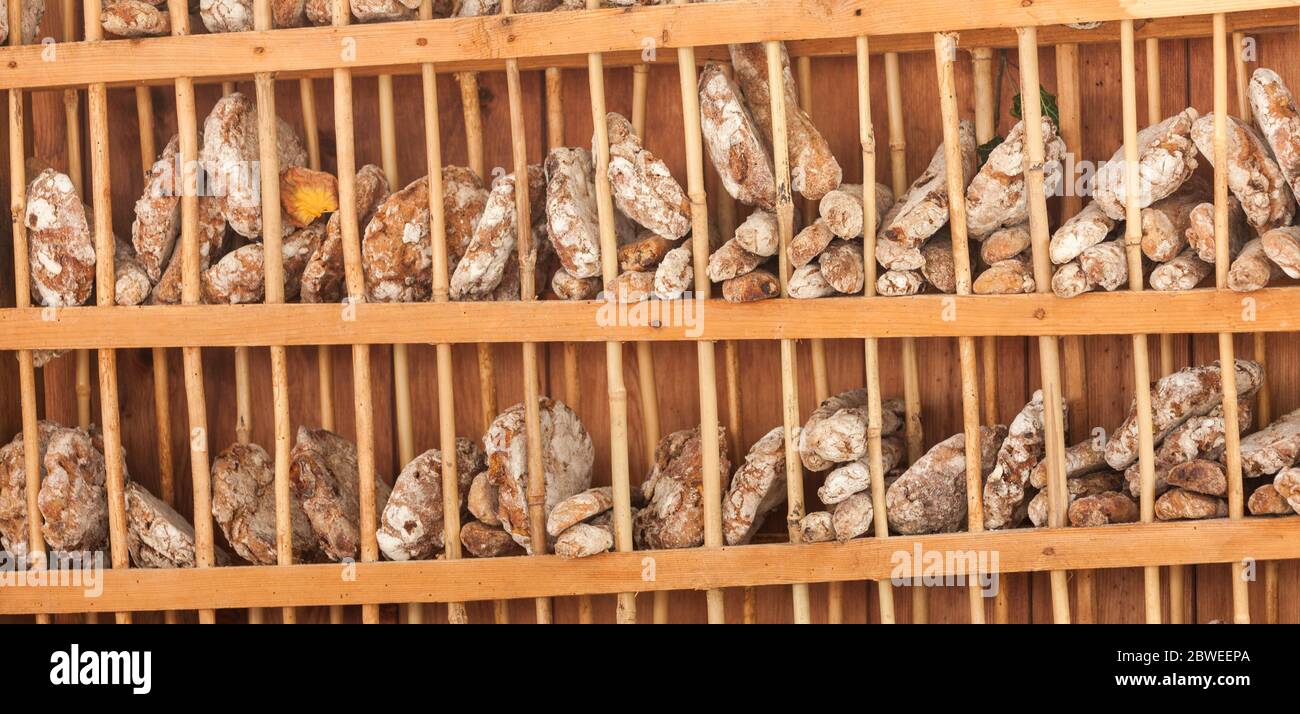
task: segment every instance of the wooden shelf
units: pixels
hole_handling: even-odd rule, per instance
[[[575,66],[585,66],[586,52],[629,53],[638,58],[646,38],[656,38],[660,56],[669,62],[672,48],[717,44],[717,27],[726,26],[730,42],[751,42],[819,37],[801,49],[819,54],[852,54],[855,35],[871,34],[874,51],[933,50],[931,31],[972,31],[961,46],[1015,46],[1015,26],[1045,26],[1079,22],[1170,18],[1147,26],[1145,37],[1208,36],[1211,12],[1233,12],[1233,28],[1295,27],[1295,11],[1276,9],[1277,0],[1096,0],[1083,6],[1066,0],[974,0],[957,7],[944,0],[899,0],[867,3],[850,0],[738,0],[731,2],[537,14],[321,27],[57,44],[57,62],[47,62],[48,47],[40,44],[0,49],[0,88],[56,88],[91,84],[127,85],[174,80],[180,68],[198,81],[274,71],[284,77],[332,70],[345,50],[354,58],[347,66],[355,70],[401,67],[416,73],[420,62],[434,62],[442,71],[501,69],[506,58],[520,58],[522,69],[556,66],[565,57]],[[1061,27],[1042,34],[1043,43],[1115,41],[1115,27],[1085,32]]]
[[[35,349],[264,346],[271,345],[548,342],[772,340],[1009,335],[1061,335],[1282,332],[1300,329],[1300,288],[1273,288],[1247,294],[1207,289],[1175,293],[1147,291],[1090,294],[1067,300],[1050,295],[978,296],[923,295],[905,298],[836,298],[811,301],[780,299],[740,305],[713,299],[698,306],[698,327],[678,323],[661,326],[605,326],[618,309],[599,302],[560,302],[362,304],[351,310],[341,305],[301,305],[85,307],[48,311],[37,308],[0,310],[0,350]]]
[[[1236,562],[1246,558],[1261,561],[1300,557],[1300,517],[1120,525],[1086,529],[1042,529],[858,539],[847,543],[783,544],[604,554],[570,562],[551,556],[354,564],[355,579],[344,579],[341,564],[210,568],[199,570],[128,569],[103,571],[103,591],[98,597],[86,597],[82,586],[5,587],[0,598],[0,614],[175,610],[227,608],[464,601],[670,590],[690,590],[835,581],[891,579],[896,573],[896,553],[939,552],[962,564],[962,553],[997,553],[997,566],[1002,573]],[[642,577],[653,571],[653,581]]]

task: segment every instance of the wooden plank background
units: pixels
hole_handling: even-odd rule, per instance
[[[1083,159],[1107,160],[1122,140],[1118,44],[1080,47]],[[841,161],[847,181],[861,181],[853,58],[823,57],[813,63],[813,117]],[[1097,425],[1113,430],[1123,418],[1133,393],[1128,337],[1105,336],[1086,339],[1087,412],[1071,414],[1074,435]],[[123,436],[131,477],[157,490],[151,356],[148,350],[119,351]],[[923,171],[941,137],[933,54],[924,52],[901,56],[909,179]],[[961,430],[957,355],[953,339],[920,339],[921,385],[927,446]],[[130,90],[110,90],[114,224],[120,236],[129,234],[134,202],[143,187],[134,96]],[[779,345],[773,342],[743,342],[740,347],[745,444],[780,423]],[[1162,102],[1167,114],[1190,105],[1205,113],[1211,108],[1210,46],[1207,39],[1161,43]],[[693,426],[699,418],[695,349],[686,342],[654,345],[663,433]],[[677,67],[665,62],[650,69],[646,144],[684,181],[684,152]],[[597,445],[595,482],[608,483],[608,419],[602,346],[580,345],[583,395],[575,406]],[[1008,336],[998,340],[999,413],[1007,421],[1020,409],[1038,382],[1037,351],[1030,339]],[[206,349],[204,355],[211,447],[215,452],[236,440],[232,349]],[[425,174],[419,77],[396,78],[398,156],[403,183]],[[38,91],[31,96],[29,155],[67,169],[62,93]],[[395,462],[390,348],[373,347],[378,474],[391,482],[401,465]],[[417,344],[410,351],[417,450],[437,445],[436,380],[432,347]],[[1104,622],[1139,622],[1142,618],[1142,578],[1139,570],[1114,570],[1097,573],[1097,614]],[[481,76],[487,167],[510,166],[509,121],[504,72]],[[1300,340],[1284,333],[1269,337],[1269,364],[1276,415],[1300,407]],[[1232,620],[1227,567],[1198,567],[1188,592],[1195,621]],[[289,349],[290,414],[294,425],[317,425],[315,349]],[[169,352],[178,508],[189,517],[191,500],[180,353]],[[44,369],[42,416],[64,423],[76,423],[74,360],[68,356]],[[457,422],[463,435],[480,438],[474,347],[459,346],[454,349]],[[361,77],[355,83],[357,162],[380,163],[376,83]],[[592,125],[585,70],[565,70],[566,144],[589,147]],[[1051,622],[1047,576],[1004,578],[1012,594],[1014,622]],[[451,76],[439,76],[445,162],[464,164],[466,155],[458,88]],[[859,340],[828,343],[830,385],[833,393],[863,385],[863,348]],[[1259,35],[1258,60],[1247,67],[1272,66],[1293,86],[1300,87],[1295,33]],[[268,350],[253,351],[254,439],[265,446],[273,443]],[[625,356],[630,409],[629,444],[634,484],[645,475],[649,460],[638,438],[641,400],[634,349]],[[545,102],[541,72],[523,74],[531,161],[543,158]],[[0,438],[7,440],[19,430],[16,362],[7,354],[0,365]],[[517,345],[495,346],[500,405],[516,404],[522,397],[520,351]],[[873,116],[879,143],[877,177],[889,176],[883,62],[872,57]],[[335,349],[337,428],[344,436],[353,436],[350,362],[345,348]],[[325,170],[334,170],[331,82],[316,80],[317,112]],[[933,622],[965,622],[965,594],[961,588],[935,588],[930,615]],[[874,585],[858,583],[846,586],[845,621],[876,621]],[[789,622],[792,607],[788,588],[762,588],[759,593],[760,622]],[[175,130],[174,95],[169,86],[151,90],[158,123],[155,140],[161,148]],[[1008,112],[1018,84],[1016,52],[1007,51],[1001,85],[999,131],[1004,134],[1015,121]],[[1213,336],[1177,337],[1177,366],[1217,359]],[[563,356],[558,344],[543,349],[543,392],[562,398]],[[607,75],[609,110],[630,114],[630,69],[613,69]],[[882,343],[882,383],[886,397],[901,394],[898,341]],[[679,592],[672,597],[673,621],[702,622],[705,618],[703,593]],[[302,130],[297,82],[282,82],[276,101],[282,117]],[[974,116],[969,54],[961,53],[957,87],[963,116]],[[806,415],[814,405],[808,349],[804,343],[799,351],[801,412]],[[1040,50],[1041,76],[1048,91],[1055,91],[1054,51],[1047,45]],[[1281,568],[1282,593],[1300,592],[1300,567],[1290,561]],[[198,92],[198,112],[204,117],[220,94],[217,87],[204,85]],[[814,622],[826,619],[825,586],[812,586]],[[1282,598],[1281,620],[1300,622],[1300,601]],[[575,601],[556,602],[556,621],[577,621]],[[598,621],[613,622],[613,597],[596,598]],[[741,620],[740,592],[727,593],[727,620]],[[10,276],[12,250],[6,224],[0,275]],[[472,621],[491,622],[489,602],[470,605]],[[517,602],[513,620],[531,622],[532,603]],[[1145,97],[1144,53],[1138,48],[1138,97]],[[898,591],[899,622],[909,621],[910,598]],[[1262,587],[1254,584],[1252,615],[1263,618]],[[50,6],[43,28],[58,28],[58,6]],[[0,279],[5,305],[13,305],[12,283]],[[808,479],[809,510],[815,509],[816,479]],[[719,364],[719,397],[725,409],[725,376]],[[776,515],[765,530],[780,534],[783,519]],[[1239,356],[1250,356],[1250,339],[1238,341]],[[650,597],[641,597],[642,620],[649,620]],[[397,607],[384,608],[385,619],[398,619]],[[222,612],[222,620],[242,620],[242,613]],[[430,618],[443,618],[442,608],[431,605]],[[716,197],[716,177],[709,171],[709,190]],[[239,89],[252,94],[251,80]]]

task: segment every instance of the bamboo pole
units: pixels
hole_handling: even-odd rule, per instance
[[[236,394],[236,416],[235,433],[237,443],[246,445],[252,443],[253,412],[252,401],[250,356],[249,347],[235,347],[234,352],[234,374]],[[247,615],[249,624],[265,624],[265,614],[262,608],[249,608]],[[228,96],[236,90],[234,82],[223,82],[222,87],[222,96]]]
[[[1137,111],[1134,31],[1132,20],[1122,20],[1121,25],[1121,69],[1123,100],[1124,142],[1124,159],[1126,170],[1126,217],[1125,236],[1130,291],[1144,291],[1140,242],[1141,238],[1137,134]],[[1142,523],[1154,522],[1154,499],[1155,495],[1154,454],[1148,339],[1145,334],[1132,335],[1136,408],[1139,436],[1140,508]],[[1144,569],[1145,611],[1146,620],[1150,625],[1162,622],[1159,567],[1147,565]]]
[[[863,181],[865,297],[870,298],[876,295],[877,262],[876,257],[876,233],[872,228],[876,223],[876,140],[871,111],[869,43],[867,36],[858,36],[857,41],[857,81],[859,124],[859,141],[862,151]],[[884,539],[889,536],[885,490],[881,436],[883,416],[879,366],[879,339],[869,338],[864,342],[866,379],[868,394],[868,465],[871,482],[871,494],[874,512],[880,515],[872,520],[876,538]],[[888,581],[876,581],[881,623],[892,624],[896,623],[892,586]]]
[[[790,174],[787,119],[783,83],[782,48],[780,42],[764,42],[772,108],[772,143],[778,199],[776,209],[780,234],[779,269],[782,297],[789,297],[788,280],[790,273],[787,247],[793,236],[793,205],[790,188]],[[780,343],[781,365],[782,408],[785,441],[787,492],[787,521],[790,543],[802,543],[802,535],[799,524],[805,513],[802,464],[797,449],[796,432],[799,428],[798,375],[797,356],[794,340],[784,339]],[[811,619],[808,585],[795,583],[792,587],[794,623],[810,625]],[[711,504],[706,493],[706,506]]]
[[[483,139],[482,114],[477,73],[463,72],[456,75],[460,91],[463,122],[466,136],[467,162],[470,169],[484,181],[488,181],[483,154]],[[498,407],[492,345],[485,343],[475,345],[479,382],[480,429],[484,434],[489,430],[498,413]],[[497,600],[493,602],[494,622],[498,624],[507,624],[511,621],[508,600]]]
[[[975,136],[977,145],[983,145],[992,139],[996,133],[997,113],[997,100],[993,74],[993,50],[985,46],[971,49],[975,107]],[[1000,424],[998,404],[998,337],[989,335],[978,342],[981,352],[981,371],[983,419],[988,424]],[[999,624],[1008,624],[1010,620],[1010,587],[998,587],[994,602],[994,623]],[[1008,579],[1014,576],[1002,576]]]
[[[335,417],[333,350],[330,345],[318,345],[317,350],[317,373],[318,379],[317,390],[319,407],[318,416],[321,429],[332,432],[336,430]],[[314,85],[314,79],[307,77],[299,79],[299,94],[308,159],[308,167],[313,170],[321,170],[320,147]],[[328,609],[329,624],[341,624],[344,620],[344,608],[338,605],[331,605]]]
[[[285,302],[279,179],[280,168],[277,147],[277,121],[274,73],[258,73],[255,77],[261,199],[262,242],[264,254],[265,304],[276,304]],[[277,565],[289,565],[293,562],[292,539],[292,501],[289,478],[292,435],[290,419],[287,368],[287,349],[282,345],[272,345],[270,349],[272,377],[274,439]],[[270,0],[254,0],[254,24],[257,31],[270,31],[272,24]],[[296,609],[284,608],[282,614],[284,624],[297,623]],[[361,496],[362,521],[367,511],[373,517],[373,506],[366,506],[366,493]],[[369,494],[372,505],[374,497],[373,488]]]
[[[169,505],[174,507],[174,474],[171,441],[170,388],[167,352],[166,348],[151,348],[154,398],[156,456],[160,486],[160,498]],[[146,174],[157,156],[154,135],[155,121],[151,94],[146,87],[137,87],[135,93],[140,142],[141,167]],[[163,613],[165,623],[174,624],[178,622],[178,613],[168,610]],[[74,142],[69,133],[69,151]]]
[[[1158,38],[1146,38],[1145,43],[1145,57],[1147,100],[1147,124],[1151,125],[1163,120],[1161,92],[1160,43]],[[1169,585],[1169,624],[1183,624],[1187,569],[1180,565],[1172,565],[1168,567]],[[1160,334],[1159,341],[1160,372],[1162,376],[1172,374],[1175,370],[1174,340],[1172,334]]]
[[[250,347],[235,347],[233,358],[236,398],[236,416],[235,433],[237,443],[246,445],[252,443],[253,417],[250,354]],[[262,608],[249,608],[247,614],[249,624],[265,624],[265,614]],[[226,82],[221,84],[223,96],[228,96],[236,90],[235,82]]]
[[[115,303],[114,240],[112,221],[107,90],[103,83],[88,86],[89,141],[92,175],[91,193],[94,212],[94,227],[96,262],[96,303],[100,306],[111,306]],[[111,349],[98,349],[98,365],[102,436],[104,448],[111,562],[114,570],[130,568],[124,491],[125,481],[125,466],[121,438],[116,351]],[[88,42],[102,40],[101,7],[93,2],[84,5],[84,35]],[[131,612],[118,612],[115,620],[120,624],[129,624],[132,620]],[[21,33],[21,24],[11,26],[13,32]],[[30,521],[39,520],[29,516]]]
[[[421,66],[427,173],[429,178],[430,233],[432,244],[432,300],[445,303],[449,301],[449,267],[446,234],[442,154],[436,68],[431,62]],[[435,345],[437,369],[440,450],[443,455],[441,471],[444,523],[444,559],[455,560],[462,558],[460,535],[461,525],[456,435],[454,380],[451,345],[446,342]],[[451,624],[468,624],[468,616],[464,603],[450,602],[448,606],[448,619]],[[432,0],[424,0],[419,9],[420,19],[430,19],[432,15]]]
[[[627,425],[627,396],[623,376],[622,346],[618,341],[606,342],[606,372],[610,419],[611,451],[611,483],[614,506],[615,549],[620,552],[633,551],[630,494]],[[607,286],[617,278],[618,270],[613,201],[608,173],[609,155],[608,126],[606,116],[603,55],[593,52],[587,56],[594,138],[593,143],[601,247],[602,277]],[[635,624],[637,617],[635,593],[620,593],[617,600],[616,621],[620,624]],[[706,426],[702,426],[705,473],[710,459]],[[698,110],[692,114],[684,105],[683,114],[688,127],[695,121],[698,132]],[[600,0],[587,0],[587,9],[597,9]],[[704,488],[707,506],[710,479],[706,479]],[[696,275],[699,276],[699,263],[696,257]],[[688,154],[690,150],[690,133],[688,128]],[[709,523],[706,510],[706,537]],[[695,238],[698,252],[699,234]]]
[[[506,63],[515,187],[518,259],[520,267],[521,301],[536,301],[535,273],[532,252],[531,212],[527,173],[528,162],[522,92],[517,59],[509,59]],[[525,423],[527,442],[528,475],[527,486],[532,555],[545,556],[547,549],[545,500],[546,496],[545,472],[543,462],[539,400],[540,396],[537,343],[526,342],[521,345],[523,368]],[[551,598],[536,598],[535,603],[537,624],[551,624],[553,619]],[[513,14],[513,0],[502,0],[501,11],[502,16]]]
[[[398,461],[402,468],[416,457],[412,406],[409,345],[395,342],[392,346],[394,420]],[[389,184],[395,192],[403,185],[398,166],[396,143],[396,125],[392,74],[382,74],[377,77],[377,90],[381,153],[381,164]],[[408,624],[424,624],[424,605],[420,603],[407,603],[402,608]]]
[[[1264,374],[1263,382],[1256,396],[1255,421],[1257,428],[1262,428],[1272,422],[1270,384],[1267,374],[1266,333],[1260,331],[1252,334],[1253,344],[1253,360],[1259,363]],[[1237,116],[1248,123],[1252,121],[1247,91],[1249,80],[1245,56],[1244,33],[1234,31],[1232,35],[1233,63],[1236,82]],[[1278,623],[1278,561],[1264,561],[1263,566],[1263,582],[1265,606],[1265,623],[1270,624]]]
[[[37,499],[41,482],[36,381],[32,350],[18,350],[22,433],[24,447],[25,495],[28,526],[27,543],[27,566],[31,571],[45,568],[47,564],[41,518]],[[9,146],[11,209],[15,275],[14,282],[16,308],[31,307],[30,268],[25,218],[26,204],[26,188],[25,146],[26,124],[22,90],[10,89],[9,94]],[[9,41],[10,46],[22,44],[22,0],[10,0],[8,5]],[[52,620],[48,614],[35,613],[37,624],[49,624]]]
[[[647,460],[645,467],[646,472],[653,465],[654,455],[661,437],[661,427],[652,346],[650,342],[636,342],[634,346],[637,367],[642,423],[641,437]],[[646,107],[649,67],[643,63],[634,66],[632,76],[632,109],[631,123],[635,134],[645,140]],[[653,597],[654,606],[653,615],[655,624],[667,624],[669,619],[669,607],[670,591],[657,591]]]
[[[409,345],[399,343],[392,346],[395,422],[399,463],[404,466],[416,457],[412,408]],[[381,74],[377,79],[381,149],[381,162],[388,181],[395,192],[403,185],[399,173],[397,157],[393,79],[392,74]],[[411,614],[418,618],[414,608],[410,608]]]
[[[829,374],[825,340],[815,339],[809,341],[815,403],[819,404],[830,397]],[[800,108],[810,116],[813,110],[812,71],[812,58],[806,56],[797,58],[798,96]],[[828,582],[828,615],[827,619],[829,624],[843,624],[843,614],[844,583],[840,581]],[[805,224],[811,223],[819,210],[818,202],[806,198],[803,202],[803,220]]]
[[[890,52],[884,55],[891,170],[891,187],[896,199],[900,200],[907,190],[906,142],[898,54]],[[919,362],[916,339],[912,337],[901,338],[901,364],[905,411],[905,439],[908,463],[915,463],[924,453],[924,438],[921,411],[919,377]],[[920,584],[911,586],[912,623],[924,624],[929,622],[929,596],[924,587]]]
[[[355,144],[351,69],[337,67],[333,72],[334,115],[339,193],[339,209],[348,299],[352,309],[358,309],[365,299],[365,286],[362,268],[355,190]],[[362,344],[352,346],[355,420],[356,424],[360,502],[361,562],[374,562],[378,560],[375,508],[375,457],[374,453],[373,392],[369,346]],[[332,0],[332,22],[334,27],[345,27],[350,21],[350,11],[346,0]],[[362,604],[362,623],[371,624],[379,621],[378,605]]]
[[[975,107],[975,136],[977,145],[983,145],[993,139],[996,133],[997,117],[997,99],[995,92],[993,73],[993,49],[985,47],[971,49]],[[983,396],[984,420],[990,424],[999,424],[998,403],[997,337],[990,336],[981,339],[981,379],[983,386]],[[1009,602],[1004,588],[999,590],[995,610],[998,624],[1005,624],[1007,613],[1004,609]]]
[[[972,283],[966,221],[965,190],[959,134],[959,116],[957,104],[955,74],[957,35],[953,33],[935,33],[935,48],[942,116],[949,202],[949,221],[954,257],[957,291],[958,296],[970,295]],[[964,337],[958,339],[962,388],[968,531],[975,533],[983,531],[983,514],[978,381],[974,338]],[[985,612],[981,591],[977,583],[971,582],[968,588],[971,622],[977,624],[984,624]]]
[[[1045,458],[1048,468],[1049,527],[1065,528],[1067,509],[1064,424],[1062,420],[1063,404],[1058,339],[1053,336],[1042,336],[1038,338],[1040,371],[1044,404]],[[1041,103],[1031,100],[1022,102],[1025,132],[1026,163],[1025,172],[1036,291],[1049,294],[1052,266],[1048,252],[1049,230],[1044,181],[1045,148],[1042,133]],[[1037,29],[1031,26],[1018,29],[1022,97],[1037,97],[1039,84]],[[1054,622],[1067,625],[1070,621],[1068,573],[1055,569],[1049,573]]]
[[[333,354],[332,348],[328,345],[319,345],[317,351],[319,416],[321,428],[330,431],[335,431],[335,412]],[[314,170],[321,170],[320,144],[319,139],[314,83],[312,78],[304,77],[299,80],[300,98],[308,156],[308,167]],[[331,621],[335,611],[331,607]]]
[[[457,74],[461,100],[463,121],[466,138],[467,162],[470,169],[484,181],[488,181],[483,154],[483,139],[482,114],[477,73],[465,72]],[[476,347],[476,360],[479,379],[480,429],[483,434],[489,430],[499,411],[496,390],[495,370],[492,344],[478,343]],[[496,600],[493,604],[495,624],[506,624],[510,623],[510,612],[507,600]]]
[[[1222,12],[1213,15],[1214,104],[1214,173],[1216,260],[1216,289],[1227,289],[1230,262],[1229,219],[1227,123],[1228,105],[1228,70],[1226,18]],[[1235,347],[1232,333],[1219,333],[1219,357],[1222,370],[1224,430],[1229,518],[1236,520],[1244,518],[1244,503],[1238,417],[1239,405],[1235,374]],[[1231,564],[1232,597],[1234,623],[1250,624],[1249,594],[1244,562],[1238,560]]]
[[[471,72],[457,74],[459,83],[467,148],[467,161],[470,169],[487,183],[489,178],[485,169],[483,150],[483,130],[478,75]],[[485,433],[490,428],[498,413],[495,372],[491,344],[479,343],[477,347],[477,361],[480,391],[480,430]],[[508,623],[508,612],[498,611],[498,615],[507,618],[503,621]],[[499,616],[498,622],[503,623]]]
[[[68,174],[72,181],[77,195],[84,197],[84,169],[82,159],[81,130],[78,89],[64,89],[65,122],[68,152]],[[84,429],[90,428],[92,408],[91,370],[90,351],[84,349],[75,351],[75,389],[78,426]],[[62,37],[64,42],[75,42],[77,12],[75,0],[62,0]],[[137,88],[137,99],[140,92],[148,89]],[[94,620],[96,616],[90,613],[89,620]],[[149,164],[145,164],[146,172]]]
[[[1055,46],[1057,81],[1057,97],[1060,120],[1060,135],[1066,146],[1067,155],[1072,156],[1076,163],[1082,156],[1082,140],[1078,44],[1061,44]],[[1065,381],[1063,387],[1068,410],[1073,417],[1068,433],[1072,444],[1087,436],[1089,422],[1086,389],[1085,339],[1077,336],[1065,336],[1062,340]],[[1076,593],[1075,621],[1081,624],[1092,624],[1096,618],[1095,572],[1089,569],[1075,571]],[[1082,208],[1082,198],[1076,188],[1073,175],[1066,175],[1066,188],[1062,197],[1062,219],[1077,215]]]
[[[65,89],[63,93],[68,169],[67,174],[72,181],[77,196],[85,196],[79,97],[78,89]],[[75,390],[78,426],[83,429],[90,429],[91,420],[90,351],[78,349],[75,353]],[[77,37],[77,11],[75,0],[63,0],[61,21],[63,42],[75,42]],[[86,613],[85,623],[91,624],[98,623],[98,613]],[[143,151],[145,142],[142,134],[141,145]],[[137,88],[137,99],[143,88]],[[148,144],[152,147],[152,135]],[[153,122],[151,114],[148,121]]]
[[[723,341],[723,357],[725,377],[726,423],[731,464],[740,464],[746,454],[742,410],[742,400],[740,386],[742,380],[738,344],[735,340]],[[738,224],[736,199],[725,190],[715,191],[715,208],[716,222],[721,236],[726,237],[734,236]],[[742,588],[742,623],[747,624],[757,624],[757,589],[752,587]],[[724,73],[731,77],[731,66],[723,67]]]
[[[544,75],[546,104],[546,133],[549,151],[565,146],[565,121],[563,97],[563,70],[558,67],[546,68]],[[579,361],[578,343],[574,342],[562,342],[564,378],[564,399],[574,409],[578,411],[581,399],[581,387],[579,373]],[[593,624],[594,612],[593,600],[590,595],[582,594],[577,597],[579,624]]]
[[[211,568],[214,564],[214,551],[206,406],[201,347],[187,347],[182,349],[188,420],[195,537],[195,568]],[[179,156],[184,173],[178,177],[181,188],[181,223],[180,246],[182,261],[182,304],[197,305],[200,301],[200,268],[197,201],[198,133],[193,80],[187,76],[175,79],[176,112],[179,141]],[[173,36],[187,36],[190,32],[188,5],[185,0],[167,0]],[[215,610],[203,609],[198,612],[200,624],[215,623]]]

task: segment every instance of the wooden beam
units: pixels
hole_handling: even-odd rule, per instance
[[[891,0],[866,4],[850,0],[737,0],[725,3],[687,4],[604,10],[443,19],[384,24],[289,28],[258,32],[222,33],[58,44],[56,63],[44,60],[48,50],[41,44],[0,49],[0,88],[34,88],[172,80],[177,71],[192,72],[197,79],[275,72],[288,79],[298,73],[345,67],[356,70],[403,67],[416,74],[421,62],[439,63],[445,71],[503,68],[505,59],[519,59],[521,70],[563,65],[558,58],[584,59],[589,52],[640,54],[645,38],[655,38],[660,50],[718,43],[717,27],[727,27],[727,42],[754,42],[818,37],[836,41],[837,54],[852,55],[855,35],[871,33],[874,51],[926,50],[925,38],[935,31],[972,31],[962,39],[965,46],[1015,47],[1015,26],[1058,26],[1068,22],[1169,18],[1166,23],[1147,23],[1174,36],[1210,35],[1210,17],[1194,17],[1213,12],[1234,12],[1233,30],[1271,27],[1294,24],[1294,13],[1276,10],[1280,0],[1095,0],[1085,5],[1063,0],[1024,3],[1005,0],[971,0],[957,7],[943,0]],[[1052,28],[1041,35],[1044,43],[1114,41],[1117,29],[1107,26],[1091,32]],[[909,35],[898,47],[890,47],[891,36]]]
[[[1270,560],[1300,558],[1300,517],[1118,525],[1096,528],[1038,529],[858,539],[845,543],[781,544],[601,554],[587,559],[565,561],[553,556],[368,563],[355,563],[353,577],[342,578],[339,564],[184,569],[133,569],[100,571],[98,584],[16,585],[5,579],[0,590],[0,615],[97,611],[350,605],[389,602],[436,602],[474,600],[487,592],[504,599],[757,586],[779,586],[836,580],[884,580],[911,575],[903,554],[936,554],[953,558],[944,574],[965,573],[964,555],[985,555],[985,565],[1002,573],[1200,563],[1229,563],[1247,557]],[[643,560],[655,558],[655,578],[645,580]]]
[[[835,339],[1009,335],[1062,335],[1285,332],[1300,330],[1300,300],[1296,288],[1270,288],[1247,295],[1210,289],[1182,292],[1110,293],[1090,294],[1066,300],[1047,294],[1000,296],[917,295],[912,297],[832,298],[818,300],[813,311],[806,300],[778,299],[742,305],[713,300],[685,306],[690,322],[671,315],[673,303],[652,303],[664,313],[661,327],[647,326],[648,318],[622,320],[617,307],[598,302],[485,303],[481,302],[333,305],[90,306],[57,310],[52,317],[40,308],[0,308],[0,350],[180,347],[222,347],[282,345],[428,343],[508,343],[553,341],[560,335],[574,342]]]

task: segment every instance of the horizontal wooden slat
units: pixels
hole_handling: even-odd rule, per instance
[[[958,31],[1100,20],[1179,18],[1175,26],[1202,28],[1208,20],[1187,17],[1212,12],[1244,13],[1287,6],[1278,0],[1097,0],[1083,4],[1069,0],[973,0],[956,4],[942,0],[892,0],[868,3],[849,0],[737,0],[733,2],[655,6],[631,9],[529,14],[506,17],[465,18],[201,35],[26,46],[0,49],[0,88],[64,87],[98,82],[112,84],[173,79],[181,71],[198,79],[269,72],[302,73],[340,67],[416,66],[421,62],[462,63],[466,69],[496,66],[506,58],[526,58],[536,61],[595,52],[641,52],[650,38],[659,50],[733,42],[909,34],[915,39],[937,30]],[[1045,34],[1043,42],[1063,41]]]
[[[665,341],[1013,335],[1063,335],[1246,332],[1282,332],[1300,329],[1300,288],[1270,288],[1249,295],[1208,289],[1177,293],[1146,292],[1089,294],[1068,300],[1049,295],[967,296],[924,295],[905,298],[836,298],[815,301],[775,300],[739,305],[713,300],[664,316],[660,327],[644,326],[648,318],[619,317],[619,307],[593,302],[361,304],[350,310],[341,305],[297,305],[86,307],[48,311],[37,308],[0,310],[0,350],[43,349],[418,343]],[[672,313],[671,303],[655,303],[661,311]]]
[[[134,569],[102,572],[102,592],[91,598],[82,586],[0,587],[0,615],[100,611],[266,607],[417,602],[470,601],[489,597],[505,599],[668,590],[687,590],[906,577],[910,570],[896,571],[902,553],[975,554],[997,555],[996,567],[1003,573],[1074,569],[1100,569],[1154,565],[1226,563],[1248,558],[1259,561],[1300,558],[1300,517],[1106,526],[1092,529],[1022,530],[924,536],[858,539],[848,543],[754,545],[713,549],[611,553],[572,562],[545,556],[476,560],[359,563],[352,565],[309,565],[170,570]]]
[[[1173,39],[1210,36],[1211,16],[1166,17],[1148,21],[1135,32],[1136,39]],[[1295,30],[1295,12],[1288,8],[1237,13],[1227,18],[1230,30],[1266,33]],[[1097,29],[1082,30],[1062,25],[1046,26],[1039,31],[1040,44],[1045,46],[1065,43],[1086,44],[1118,42],[1118,23],[1107,23]],[[788,52],[795,57],[844,57],[856,54],[855,38],[826,38],[787,41]],[[892,52],[933,51],[933,35],[929,33],[905,33],[872,38],[870,52],[874,55]],[[960,43],[962,47],[1013,48],[1018,44],[1014,28],[969,29],[961,34]],[[588,59],[584,53],[549,57],[519,57],[520,70],[537,71],[551,67],[586,70]],[[441,72],[475,71],[502,71],[503,61],[496,59],[462,59],[438,64]],[[389,64],[356,68],[354,77],[389,75],[420,75],[419,64]],[[603,58],[606,68],[633,66],[644,63],[642,50],[605,53]],[[150,76],[136,80],[122,80],[108,83],[110,87],[170,85],[174,78]],[[697,62],[730,61],[724,46],[700,47],[696,53]],[[280,71],[279,79],[328,78],[332,76],[332,69]],[[248,79],[246,75],[225,72],[198,78],[195,84],[211,84]],[[675,65],[678,58],[675,52],[659,52],[654,59],[655,64]],[[41,87],[55,87],[43,77]],[[65,78],[59,87],[77,83]]]

